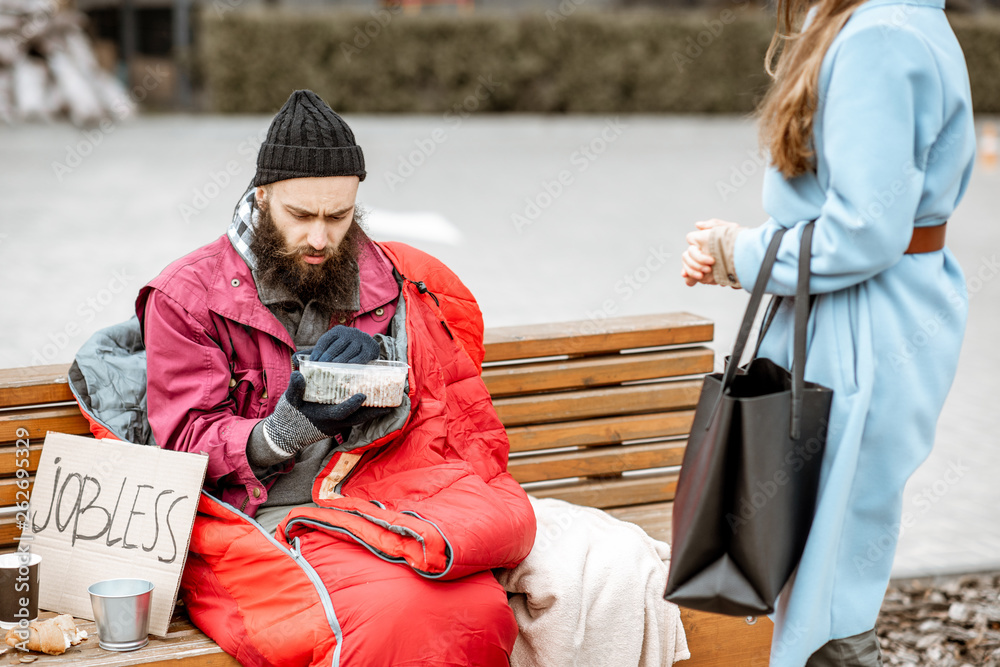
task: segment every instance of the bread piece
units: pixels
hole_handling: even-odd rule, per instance
[[[76,645],[88,638],[88,633],[77,628],[71,614],[62,614],[51,619],[61,628],[72,645]]]
[[[41,621],[32,621],[28,627],[29,635],[26,646],[29,651],[38,651],[51,655],[61,655],[71,646],[87,638],[87,633],[77,629],[72,616],[68,614],[64,614]],[[12,628],[7,633],[5,640],[6,644],[13,647],[23,643],[19,628]]]

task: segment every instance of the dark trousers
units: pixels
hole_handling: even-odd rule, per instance
[[[854,636],[829,641],[811,656],[805,667],[883,667],[882,656],[876,632],[872,630]]]

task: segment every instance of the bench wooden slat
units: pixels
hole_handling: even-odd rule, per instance
[[[559,422],[623,414],[632,414],[695,408],[702,385],[701,380],[684,380],[662,383],[582,390],[521,397],[502,398],[492,401],[502,422],[506,426]]]
[[[482,376],[492,396],[496,397],[544,392],[556,390],[593,387],[619,384],[631,381],[699,374],[713,371],[714,353],[705,347],[683,349],[639,354],[619,354],[608,356],[490,368],[484,369]]]
[[[688,433],[694,416],[694,410],[680,410],[671,412],[600,418],[561,423],[533,425],[507,428],[511,452],[523,452],[577,446],[612,444],[632,440],[682,435]]]
[[[715,332],[712,321],[687,313],[668,313],[663,314],[621,317],[596,322],[592,320],[492,328],[485,332],[485,362],[550,356],[599,354],[629,349],[711,341]]]
[[[21,535],[21,530],[17,525],[15,516],[14,515],[0,517],[0,548],[6,549],[17,544],[16,540]]]
[[[12,445],[0,447],[0,477],[7,477],[15,475],[17,459],[16,446]],[[36,470],[40,459],[43,441],[40,438],[28,447],[29,455],[28,453],[29,464],[26,468],[33,473]]]
[[[685,441],[672,441],[630,445],[613,445],[588,448],[575,451],[511,458],[508,463],[508,470],[519,483],[524,483],[595,475],[680,465],[684,455]]]
[[[240,663],[234,658],[225,653],[215,642],[205,636],[198,638],[158,639],[151,636],[149,644],[138,651],[123,653],[107,651],[100,648],[96,634],[61,656],[40,656],[35,665],[54,665],[65,664],[71,660],[73,664],[83,667],[99,665],[103,667],[129,667],[137,665],[161,665],[173,667],[238,667]],[[78,627],[86,626],[80,623]]]
[[[50,656],[33,653],[37,658],[33,665],[56,665],[71,662],[82,667],[97,666],[130,667],[136,665],[161,665],[173,667],[238,667],[238,661],[224,652],[218,645],[190,623],[181,606],[175,613],[165,637],[150,636],[150,642],[140,650],[128,652],[116,652],[100,649],[95,623],[84,619],[75,619],[77,627],[87,632],[90,637],[85,641],[70,648],[61,656]],[[55,616],[54,612],[46,611],[38,615],[43,619]]]
[[[588,480],[548,486],[530,487],[526,491],[535,497],[544,498],[558,498],[575,504],[586,505],[603,509],[608,508],[673,500],[678,477],[677,473],[670,472],[642,476],[624,477],[612,480]]]
[[[0,408],[68,401],[74,400],[68,384],[67,375],[70,364],[65,363],[41,366],[6,369],[0,369]]]
[[[43,440],[48,430],[77,435],[86,435],[90,434],[89,424],[83,416],[78,406],[74,403],[70,405],[33,408],[12,412],[0,412],[0,443],[5,444],[15,443],[18,438],[17,432],[20,427],[26,429],[30,440]]]
[[[14,478],[0,479],[0,507],[8,507],[25,498],[23,494],[19,499],[16,492],[21,491],[30,495],[31,489],[33,488],[34,476],[28,478],[29,484],[27,490],[21,489],[17,486],[17,479]]]
[[[721,665],[745,667],[768,667],[773,628],[773,623],[766,617],[757,618],[753,625],[749,625],[744,617],[723,616],[681,608],[680,615],[692,654],[691,659],[678,663],[688,667],[717,667]]]

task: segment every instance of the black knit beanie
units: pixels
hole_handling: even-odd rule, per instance
[[[296,90],[289,98],[273,119],[265,142],[261,146],[257,161],[257,169],[252,185],[256,187],[282,180],[305,177],[317,177],[355,175],[363,181],[366,175],[364,157],[349,126],[320,97],[310,90]]]

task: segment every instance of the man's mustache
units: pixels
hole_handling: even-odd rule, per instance
[[[323,257],[329,260],[336,254],[335,250],[328,246],[324,251],[317,251],[311,248],[301,248],[287,249],[282,252],[282,255],[287,258],[293,258],[295,259],[306,256],[311,257]]]

